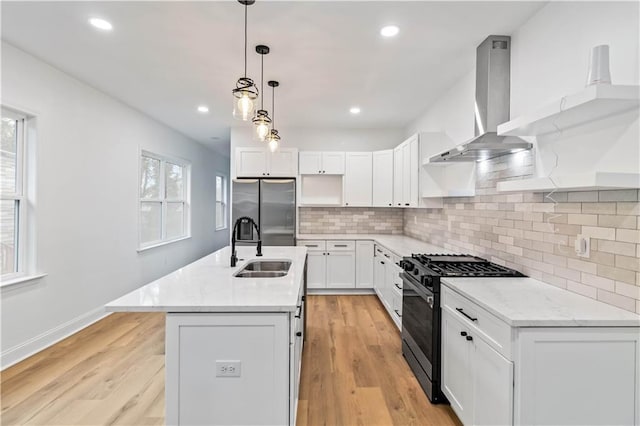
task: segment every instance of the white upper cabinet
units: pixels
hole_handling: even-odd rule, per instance
[[[295,148],[281,148],[274,152],[270,152],[268,148],[252,147],[236,148],[236,177],[293,177],[297,176],[298,162],[298,150]]]
[[[269,176],[286,177],[294,177],[298,175],[298,150],[294,148],[280,148],[273,153],[269,152],[269,171],[268,169]]]
[[[398,207],[403,205],[403,150],[402,144],[393,150],[393,160],[394,164],[393,171],[393,205]]]
[[[237,148],[236,153],[236,175],[239,177],[257,177],[266,176],[267,170],[267,160],[268,150],[261,148]]]
[[[393,158],[393,150],[386,150],[373,152],[372,159],[373,168],[372,185],[372,205],[378,207],[391,207],[393,204],[393,179],[394,175]]]
[[[345,206],[363,206],[367,207],[372,205],[372,186],[373,182],[372,165],[372,152],[354,152],[345,154],[344,198]]]
[[[312,174],[344,175],[345,170],[345,152],[319,152],[305,151],[299,153],[299,172],[301,175]]]
[[[341,175],[345,173],[345,152],[322,152],[322,166],[323,174],[330,174]]]
[[[420,165],[419,152],[419,139],[418,135],[414,135],[395,148],[393,152],[394,159],[393,186],[393,204],[397,207],[419,207],[419,169]]]
[[[322,174],[322,152],[315,152],[305,151],[299,153],[299,174]]]

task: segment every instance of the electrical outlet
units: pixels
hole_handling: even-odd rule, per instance
[[[575,242],[575,251],[577,256],[586,258],[590,258],[590,238],[582,235],[577,235]]]
[[[241,377],[241,361],[231,360],[216,360],[216,377]]]

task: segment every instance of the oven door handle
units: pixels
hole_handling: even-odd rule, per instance
[[[429,304],[430,308],[433,308],[435,299],[434,294],[428,290],[419,287],[409,278],[403,273],[399,275],[403,278],[403,283],[407,285]]]

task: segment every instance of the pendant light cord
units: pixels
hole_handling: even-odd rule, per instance
[[[248,6],[246,2],[245,4],[244,29],[244,76],[246,79],[247,73],[247,14]]]
[[[261,110],[264,110],[264,61],[264,54],[265,53],[261,54],[261,102]]]
[[[272,129],[276,128],[275,127],[275,86],[272,86]]]

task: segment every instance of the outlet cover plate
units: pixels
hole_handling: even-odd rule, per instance
[[[241,377],[241,361],[237,360],[216,360],[216,377]]]

